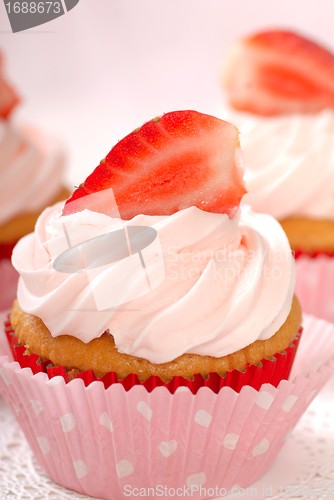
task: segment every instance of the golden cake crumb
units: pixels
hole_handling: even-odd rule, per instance
[[[27,213],[17,216],[0,227],[0,243],[4,244],[14,242],[18,240],[24,236],[34,231],[35,224],[39,215],[42,210],[37,213]],[[62,188],[58,195],[54,199],[50,201],[50,206],[60,201],[65,200],[70,196],[70,192],[67,188]]]
[[[16,299],[11,315],[11,322],[20,344],[24,345],[29,352],[38,355],[44,360],[49,360],[56,366],[64,366],[68,372],[72,370],[79,371],[93,370],[98,379],[109,372],[115,372],[120,380],[131,374],[136,374],[141,382],[153,375],[160,377],[162,381],[167,382],[174,376],[182,376],[190,380],[198,372],[205,378],[210,372],[215,372],[222,376],[234,369],[243,370],[247,364],[258,364],[263,358],[270,359],[274,354],[284,351],[294,339],[299,329],[301,321],[301,310],[298,299],[294,297],[290,313],[284,324],[272,337],[266,340],[258,340],[241,350],[229,355],[218,358],[193,354],[185,354],[170,362],[161,364],[154,364],[144,359],[118,352],[111,334],[105,332],[101,337],[86,344],[73,336],[65,335],[53,338],[40,318],[23,312]]]
[[[289,240],[291,248],[296,251],[299,250],[310,253],[319,251],[328,252],[334,252],[334,221],[302,218],[288,218],[280,222]]]

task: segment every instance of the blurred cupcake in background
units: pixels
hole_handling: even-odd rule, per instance
[[[274,30],[263,32],[238,40],[231,44],[225,58],[222,74],[222,84],[227,102],[221,117],[229,120],[239,128],[241,144],[244,152],[246,168],[245,178],[248,191],[243,202],[250,204],[255,210],[268,213],[279,220],[285,231],[297,258],[298,277],[296,290],[304,311],[334,321],[334,268],[332,260],[334,250],[334,55],[323,47],[293,32]]]
[[[19,102],[19,98],[14,88],[4,79],[3,74],[3,57],[0,51],[0,119],[6,119],[12,110]]]
[[[10,259],[13,247],[20,238],[33,231],[35,223],[40,212],[49,204],[67,198],[70,192],[63,186],[63,175],[65,164],[65,154],[59,143],[31,126],[19,126],[13,123],[9,117],[13,109],[18,104],[19,99],[15,91],[6,81],[3,74],[3,60],[0,53],[0,310],[10,307],[16,295],[16,288],[18,275],[11,265]]]

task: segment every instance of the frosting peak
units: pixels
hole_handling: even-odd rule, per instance
[[[267,213],[280,220],[290,217],[305,217],[334,220],[334,111],[329,109],[313,114],[289,114],[276,117],[261,117],[246,113],[237,112],[227,108],[221,115],[236,125],[241,132],[240,138],[245,160],[245,180],[248,192],[243,199],[244,203],[251,205],[254,210]]]
[[[0,225],[4,224],[13,218],[24,213],[31,213],[38,212],[56,197],[62,186],[62,179],[65,160],[64,155],[58,144],[51,139],[44,136],[38,131],[31,127],[18,129],[6,120],[0,119],[0,166],[1,190],[0,205]]]
[[[273,335],[285,321],[290,311],[295,283],[294,262],[286,236],[277,221],[266,215],[255,214],[247,207],[242,207],[231,220],[227,215],[208,213],[194,207],[182,210],[170,216],[149,216],[139,215],[126,222],[87,210],[67,216],[61,216],[62,204],[57,204],[42,213],[36,225],[35,233],[24,237],[16,246],[13,253],[13,264],[19,273],[18,300],[23,310],[41,318],[54,336],[65,334],[72,335],[87,343],[107,330],[112,334],[119,351],[147,359],[154,363],[168,362],[185,353],[193,353],[218,357],[237,351],[258,339],[266,339]],[[156,242],[141,251],[149,284],[147,293],[138,293],[140,261],[137,253],[114,262],[88,264],[85,242],[99,241],[100,256],[103,242],[116,240],[127,227],[129,237],[132,228],[154,228],[157,235]],[[87,266],[83,272],[67,273],[56,271],[55,264],[57,257],[81,244],[81,255]],[[100,299],[114,295],[116,305],[106,302],[101,305]],[[130,265],[130,259],[137,257],[136,265]]]

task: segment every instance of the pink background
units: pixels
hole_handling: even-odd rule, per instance
[[[334,3],[330,0],[319,0],[315,3],[302,0],[167,0],[81,0],[73,10],[50,23],[12,35],[4,4],[0,2],[0,46],[6,54],[8,73],[22,95],[23,103],[14,116],[17,121],[31,121],[67,140],[70,160],[67,177],[70,185],[78,184],[85,178],[118,140],[144,122],[159,114],[176,109],[190,108],[213,114],[218,114],[222,96],[219,87],[219,68],[228,43],[237,36],[268,27],[295,28],[334,49],[333,31]]]

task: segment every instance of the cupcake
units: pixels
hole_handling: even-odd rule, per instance
[[[119,379],[135,374],[141,382],[154,375],[167,382],[177,375],[190,380],[198,372],[205,379],[211,372],[223,376],[234,369],[244,371],[249,364],[255,365],[286,349],[298,334],[301,318],[298,302],[293,297],[295,279],[291,250],[283,232],[271,217],[253,214],[246,207],[239,210],[239,202],[244,192],[238,132],[235,127],[216,118],[192,112],[174,112],[150,122],[121,141],[65,204],[45,210],[37,222],[35,232],[20,242],[14,251],[13,264],[22,277],[18,289],[18,301],[14,306],[11,319],[18,342],[42,359],[64,367],[67,373],[91,371],[99,378],[114,371]],[[131,240],[132,228],[153,228],[159,240],[159,249],[155,247],[144,264],[151,279],[149,293],[134,297],[141,286],[140,278],[125,257],[107,267],[109,234],[120,234],[119,223],[124,220],[132,254],[141,244],[141,235]],[[82,274],[81,259],[73,266],[79,244],[87,272]],[[121,218],[109,215],[111,195]],[[126,286],[121,286],[120,274],[126,273],[125,266],[129,266],[130,272]],[[64,223],[71,246],[64,252]],[[118,283],[117,293],[108,290],[108,281]],[[49,307],[48,301],[51,296],[56,305]],[[274,288],[277,292],[274,303],[271,298]],[[159,275],[163,280],[153,288]],[[95,248],[99,258],[91,257]],[[152,159],[151,148],[158,150]],[[41,285],[35,285],[37,274]],[[119,249],[122,240],[115,240]],[[107,256],[99,255],[104,248]],[[263,321],[255,321],[260,314]]]
[[[222,114],[239,128],[241,133],[241,145],[244,151],[246,168],[245,180],[249,191],[243,199],[257,211],[268,213],[279,220],[297,257],[305,255],[302,273],[298,273],[297,288],[305,311],[333,321],[334,315],[332,282],[334,277],[331,259],[334,253],[334,143],[332,139],[334,128],[334,57],[332,53],[312,41],[292,32],[274,30],[262,32],[235,42],[229,47],[223,69],[222,81],[228,104]],[[306,257],[318,257],[316,264]],[[322,282],[325,275],[329,276],[327,283]],[[313,283],[310,287],[305,279]],[[330,268],[323,272],[328,263]],[[315,305],[320,301],[322,305]]]
[[[321,373],[287,382],[300,334],[301,312],[294,294],[295,275],[294,260],[285,233],[275,219],[239,205],[245,189],[242,178],[243,168],[237,128],[227,122],[192,111],[177,111],[153,119],[120,141],[66,203],[45,209],[36,223],[35,232],[21,239],[13,251],[13,265],[20,274],[17,297],[6,329],[19,365],[0,359],[0,387],[9,404],[18,408],[18,417],[40,464],[58,484],[104,499],[135,495],[135,488],[160,484],[180,492],[184,486],[196,498],[204,497],[200,487],[218,486],[218,495],[224,495],[235,484],[247,486],[261,476],[273,461],[289,428],[294,425],[306,406],[334,370],[325,367]]]
[[[8,118],[9,113],[18,100],[15,93],[6,83],[1,74],[0,85],[0,207],[0,278],[1,282],[0,297],[0,309],[5,309],[11,306],[16,295],[16,288],[18,276],[10,264],[11,253],[14,246],[21,237],[33,231],[38,216],[43,209],[50,204],[68,197],[69,191],[63,187],[62,180],[65,161],[65,155],[57,142],[30,126],[20,127],[13,124]]]
[[[268,31],[234,42],[228,51],[223,69],[223,84],[230,108],[225,111],[241,131],[241,141],[247,169],[245,177],[249,192],[243,199],[256,210],[266,212],[280,220],[288,235],[292,248],[309,253],[322,251],[334,252],[334,143],[331,139],[334,128],[334,56],[322,47],[292,32]]]

